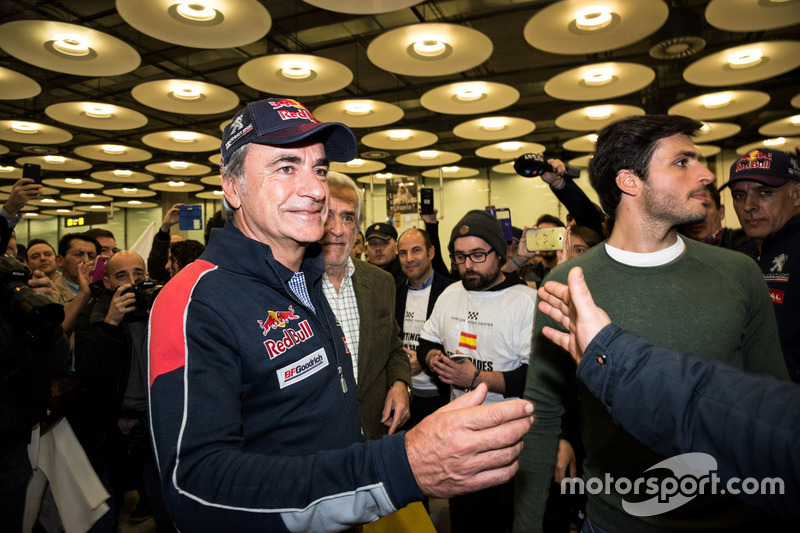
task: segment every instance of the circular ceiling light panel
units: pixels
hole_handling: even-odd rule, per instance
[[[655,78],[655,71],[646,66],[633,63],[612,62],[587,65],[566,71],[551,78],[545,85],[544,89],[546,93],[554,98],[570,101],[587,101],[611,99],[636,92],[650,85]]]
[[[208,161],[215,165],[217,167],[219,167],[221,163],[221,155],[219,152],[208,157]]]
[[[645,115],[645,110],[635,106],[606,104],[591,106],[578,109],[565,113],[556,118],[556,124],[559,128],[578,131],[595,131],[600,129],[612,122],[630,116]]]
[[[403,110],[398,106],[384,102],[366,99],[350,99],[330,103],[319,106],[313,112],[313,116],[322,122],[341,122],[352,128],[379,127],[394,123],[402,119],[404,115]]]
[[[86,213],[87,212],[104,212],[109,213],[119,211],[119,207],[113,207],[109,205],[92,204],[87,206],[77,206],[75,209],[78,211]]]
[[[800,108],[800,94],[798,94],[793,97],[790,102],[791,106],[796,108]]]
[[[460,25],[440,23],[421,23],[394,29],[380,35],[371,42],[367,49],[367,56],[372,63],[383,70],[409,76],[441,76],[463,72],[478,66],[490,57],[493,50],[492,41],[479,31]]]
[[[104,186],[102,184],[75,176],[71,177],[61,178],[46,178],[42,180],[42,184],[61,189],[96,190],[100,189]]]
[[[726,91],[706,94],[685,100],[676,104],[669,108],[668,115],[681,115],[700,120],[716,120],[738,116],[763,107],[770,101],[770,96],[766,93],[758,91]]]
[[[476,82],[458,82],[439,87],[425,92],[420,99],[421,105],[431,111],[446,114],[469,114],[490,113],[510,106],[517,102],[520,96],[519,91],[512,86],[494,82],[474,81]]]
[[[19,180],[22,176],[22,168],[9,165],[0,165],[0,179]]]
[[[524,26],[524,39],[534,48],[556,54],[589,54],[618,49],[637,42],[656,32],[667,20],[669,9],[666,3],[661,0],[639,0],[632,2],[625,0],[563,0],[538,11]]]
[[[567,140],[563,144],[564,149],[576,152],[594,152],[598,136],[596,133],[593,133]]]
[[[153,181],[155,178],[149,174],[133,171],[129,169],[117,169],[113,170],[92,172],[91,177],[97,180],[104,182],[130,184],[134,184],[147,183]]]
[[[233,92],[218,85],[190,80],[170,79],[142,83],[134,87],[131,92],[132,96],[143,105],[164,111],[176,113],[196,115],[221,113],[235,108],[239,103],[239,97]]]
[[[535,131],[535,123],[529,120],[515,117],[497,116],[489,116],[462,122],[453,129],[453,133],[458,137],[471,140],[486,141],[493,141],[521,137]]]
[[[70,172],[86,170],[92,167],[91,163],[80,160],[58,155],[48,155],[46,156],[30,156],[18,158],[16,162],[21,165],[27,163],[39,164],[43,169],[41,170]]]
[[[163,41],[187,47],[210,49],[219,49],[243,46],[257,41],[265,36],[271,27],[271,18],[265,7],[256,0],[180,0],[176,1],[154,0],[116,0],[116,7],[121,17],[134,28],[150,36]]]
[[[538,154],[546,151],[545,146],[536,143],[513,141],[507,141],[484,146],[479,148],[475,151],[476,155],[483,158],[504,160],[515,159],[522,155],[530,153]]]
[[[149,172],[160,174],[179,176],[200,176],[210,173],[212,169],[208,166],[190,162],[177,160],[166,162],[149,164],[144,168]]]
[[[148,185],[149,188],[157,191],[166,192],[178,192],[185,193],[201,191],[205,188],[202,185],[186,182],[176,178],[170,181],[153,183]]]
[[[707,143],[732,137],[736,135],[741,131],[741,127],[737,124],[733,123],[715,122],[703,122],[703,125],[696,135],[692,137],[693,142],[698,143]]]
[[[432,145],[438,141],[438,136],[433,133],[420,130],[404,129],[401,128],[381,131],[368,134],[361,138],[361,142],[368,147],[384,150],[412,150]]]
[[[159,204],[155,202],[144,201],[138,200],[129,200],[127,201],[118,201],[114,203],[115,207],[119,208],[132,209],[139,209],[159,207]]]
[[[41,86],[31,78],[8,68],[0,67],[0,100],[15,100],[31,98],[41,93]]]
[[[220,149],[221,139],[209,135],[192,131],[178,130],[166,131],[152,133],[142,136],[142,142],[151,147],[169,151],[184,152],[206,152]]]
[[[116,76],[130,72],[139,67],[141,59],[135,49],[119,39],[84,26],[45,20],[22,20],[3,24],[0,28],[0,48],[20,60],[35,66],[49,70],[72,75],[92,77]]]
[[[4,140],[28,145],[37,144],[60,144],[70,141],[73,137],[71,133],[66,130],[52,126],[36,122],[14,119],[16,120],[0,120],[0,139]]]
[[[113,201],[112,197],[93,192],[83,192],[79,193],[75,193],[65,194],[60,197],[63,199],[72,202],[84,204],[90,204],[108,202]],[[79,210],[81,208],[75,208]]]
[[[735,150],[738,155],[742,155],[752,150],[767,148],[784,151],[788,151],[798,144],[800,141],[800,137],[779,137],[775,138],[765,139],[761,141],[744,145]]]
[[[22,217],[26,219],[30,219],[45,220],[55,218],[52,216],[37,212],[30,212],[28,213],[23,213]]]
[[[469,178],[478,175],[480,171],[474,168],[454,166],[443,166],[438,168],[427,170],[422,172],[422,176],[430,178],[437,178],[441,177],[454,179],[461,178]]]
[[[794,136],[800,135],[800,114],[796,114],[792,116],[770,122],[760,127],[758,131],[760,135],[767,137]]]
[[[791,26],[800,23],[800,0],[711,0],[705,11],[705,17],[709,24],[719,29],[735,32],[745,32],[769,30]]]
[[[453,152],[434,150],[422,150],[415,152],[401,155],[396,158],[396,162],[402,165],[425,167],[429,167],[451,165],[463,159],[460,154]]]
[[[353,78],[352,72],[344,65],[336,61],[318,56],[299,54],[277,54],[256,58],[246,62],[238,69],[238,76],[242,82],[254,89],[271,94],[279,95],[306,96],[325,94],[337,91],[349,85]]]
[[[697,147],[702,157],[707,159],[716,155],[721,152],[721,148],[717,146],[704,144],[699,144],[695,146]]]
[[[740,85],[772,78],[790,71],[800,66],[800,41],[768,41],[736,46],[704,57],[688,66],[683,73],[684,79],[690,84],[707,87],[722,87]]]
[[[0,155],[2,155],[7,153],[11,150],[7,147],[2,145],[0,145]]]
[[[55,216],[62,216],[71,217],[83,215],[85,213],[66,207],[68,208],[43,209],[39,212],[46,215]]]
[[[204,184],[219,187],[221,186],[221,176],[218,174],[214,175],[211,175],[200,178],[200,182]]]
[[[345,163],[333,162],[330,163],[330,170],[346,174],[360,174],[376,172],[380,172],[386,168],[386,164],[382,162],[362,159],[355,159]]]
[[[377,172],[379,173],[373,173],[357,178],[356,181],[360,183],[380,185],[384,185],[388,181],[391,179],[403,179],[408,177],[407,175],[392,173],[391,172],[383,173]]]
[[[342,13],[362,15],[386,13],[403,9],[419,4],[423,0],[303,0],[308,4],[330,11]]]
[[[49,197],[40,197],[28,201],[27,205],[44,208],[55,208],[70,207],[74,205],[73,202],[58,199]]]
[[[503,174],[516,174],[514,167],[514,161],[510,161],[494,165],[491,169],[492,171]]]
[[[141,113],[118,105],[92,101],[78,101],[53,104],[45,108],[45,113],[51,118],[57,121],[74,126],[100,130],[124,130],[135,129],[145,126],[148,121],[147,117]]]
[[[101,144],[87,145],[77,147],[73,150],[78,155],[90,159],[111,162],[138,162],[148,160],[152,158],[152,153],[141,149],[123,145],[108,143]]]
[[[590,154],[574,158],[568,161],[567,164],[572,167],[584,169],[587,169],[591,160],[593,156],[592,154]]]
[[[103,194],[117,198],[143,198],[156,196],[157,192],[151,190],[143,189],[136,187],[123,187],[121,188],[112,188],[103,190]]]
[[[221,201],[224,195],[223,191],[221,190],[208,191],[204,191],[196,194],[195,197],[205,200],[217,200]]]

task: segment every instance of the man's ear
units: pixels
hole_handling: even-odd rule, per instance
[[[434,246],[430,246],[428,249],[428,256],[431,261],[434,258],[435,254],[435,248]]]
[[[104,287],[109,290],[112,289],[109,279],[107,276],[104,276],[103,281]]]
[[[237,179],[233,178],[222,178],[222,187],[225,198],[232,209],[238,209],[241,205],[241,199],[239,193],[239,184]]]
[[[719,212],[720,210],[720,220],[724,220],[725,216],[725,209],[724,205],[720,205]]]
[[[60,269],[62,267],[63,259],[64,259],[62,255],[56,254],[55,259],[57,265]]]
[[[625,194],[631,196],[637,196],[641,193],[641,189],[643,184],[642,180],[636,174],[629,170],[625,169],[622,169],[617,172],[615,179],[617,185],[624,195]]]

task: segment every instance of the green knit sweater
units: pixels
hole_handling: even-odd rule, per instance
[[[568,269],[580,265],[597,305],[608,313],[614,323],[653,342],[710,360],[719,360],[746,371],[788,378],[779,343],[776,323],[767,289],[756,263],[743,254],[685,239],[687,248],[680,257],[665,265],[654,267],[632,267],[612,260],[602,243],[552,272],[547,278],[565,283]],[[524,397],[535,403],[535,423],[525,439],[517,481],[515,531],[527,533],[541,530],[542,517],[554,466],[564,404],[562,396],[568,383],[574,379],[574,365],[568,356],[543,336],[541,330],[546,325],[554,326],[553,321],[536,310],[531,357]],[[594,523],[610,532],[662,530],[728,530],[761,519],[756,511],[740,503],[731,496],[699,496],[673,511],[650,517],[634,517],[623,511],[620,494],[588,494],[587,515]],[[578,388],[581,435],[586,451],[584,478],[625,477],[632,481],[652,474],[643,472],[665,458],[651,452],[632,437],[615,426],[600,402],[579,384]],[[628,493],[626,500],[648,500],[652,494],[635,498]]]

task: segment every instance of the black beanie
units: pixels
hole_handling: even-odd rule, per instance
[[[494,217],[485,211],[479,210],[471,210],[456,224],[452,231],[448,247],[449,252],[452,254],[454,250],[454,243],[457,238],[471,236],[480,238],[487,242],[497,253],[501,261],[505,261],[507,250],[507,244],[499,221]]]

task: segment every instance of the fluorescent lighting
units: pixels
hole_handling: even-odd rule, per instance
[[[36,133],[39,129],[39,125],[35,123],[14,121],[11,124],[11,130],[17,133],[30,134]]]
[[[366,102],[352,102],[345,105],[345,110],[348,114],[357,116],[369,114],[372,108],[370,104]]]
[[[584,72],[583,77],[586,84],[592,86],[601,86],[611,82],[613,78],[613,72],[609,69],[594,69]]]
[[[92,193],[80,193],[79,196],[81,198],[94,198],[96,194]]]
[[[110,118],[112,115],[113,109],[111,106],[99,104],[88,104],[84,106],[84,113],[91,118],[97,118],[101,119]]]
[[[442,172],[445,173],[455,173],[459,171],[459,167],[457,166],[445,166],[447,167],[442,167]]]
[[[425,40],[420,40],[413,43],[413,50],[420,56],[432,58],[443,54],[446,50],[446,43],[437,39],[423,39]]]
[[[595,31],[606,27],[612,22],[611,9],[604,6],[592,6],[580,10],[574,14],[576,25],[578,29],[586,31]]]
[[[720,108],[729,105],[731,101],[731,96],[727,93],[716,93],[709,95],[705,96],[702,100],[702,104],[705,108],[712,109]]]
[[[768,139],[762,142],[766,146],[778,146],[786,144],[786,139],[783,137],[777,137],[779,138]]]
[[[484,94],[480,88],[474,86],[470,87],[461,89],[456,92],[456,98],[461,101],[468,102],[479,100]]]
[[[208,2],[197,0],[189,0],[187,1],[182,1],[177,4],[177,13],[186,19],[198,22],[203,22],[212,20],[218,15],[213,5]]]
[[[90,47],[91,43],[86,39],[80,36],[73,34],[56,34],[51,37],[52,45],[55,50],[63,54],[76,57],[85,56],[90,53]]]
[[[362,166],[365,164],[364,160],[360,159],[354,159],[348,162],[347,161],[346,166],[353,168],[357,168]]]
[[[183,143],[191,143],[196,141],[197,135],[196,133],[187,131],[175,131],[171,133],[171,139],[176,142]]]
[[[68,177],[63,180],[67,183],[72,184],[79,185],[83,183],[83,180],[79,178],[74,178]]]
[[[170,167],[170,168],[178,170],[179,169],[186,169],[189,167],[189,163],[184,161],[171,161],[166,164]]]
[[[202,93],[198,87],[190,85],[184,85],[172,88],[172,93],[175,98],[182,100],[191,101],[200,99],[202,97]]]
[[[62,156],[50,155],[46,155],[48,156],[44,156],[44,160],[49,163],[54,164],[62,164],[66,162],[66,158]]]
[[[304,65],[295,64],[291,65],[286,65],[282,66],[281,71],[283,76],[289,79],[296,80],[300,80],[305,79],[311,76],[311,69]]]
[[[394,141],[403,141],[408,140],[411,136],[411,130],[389,130],[387,134],[390,139]]]
[[[125,153],[125,146],[119,145],[115,145],[107,144],[102,146],[102,152],[112,155],[120,155]]]
[[[513,141],[500,143],[499,142],[498,146],[501,151],[507,152],[511,152],[519,150],[521,146],[521,143]]]
[[[122,177],[130,177],[133,173],[132,171],[128,170],[114,170],[113,173],[115,176]]]
[[[731,68],[736,69],[743,69],[752,67],[757,65],[762,62],[763,52],[758,49],[747,49],[728,55],[728,63]]]
[[[607,119],[611,116],[612,112],[612,108],[609,106],[597,106],[595,107],[591,107],[586,110],[586,116],[591,120],[602,120]]]
[[[168,184],[168,186],[173,187],[181,187],[185,186],[185,182],[181,181],[169,181]]]
[[[499,117],[495,117],[491,118],[486,118],[481,121],[480,124],[483,129],[487,131],[500,131],[506,127],[506,119]]]

